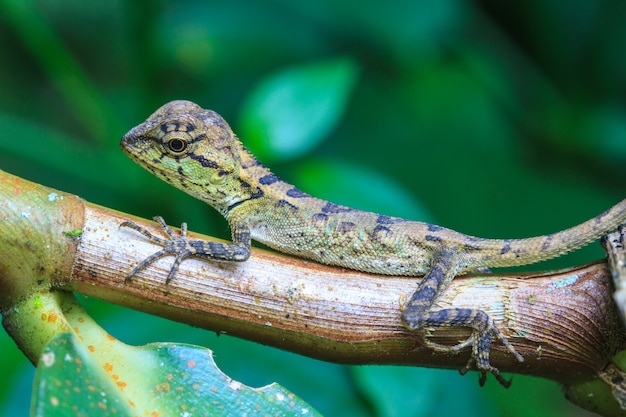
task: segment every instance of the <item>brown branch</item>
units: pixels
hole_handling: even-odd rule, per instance
[[[626,245],[624,233],[626,233],[626,224],[624,228],[608,235],[602,240],[602,244],[608,255],[608,262],[612,274],[615,290],[614,298],[620,311],[622,321],[626,322]]]
[[[58,233],[44,240],[65,240],[65,251],[49,253],[59,258],[51,275],[50,287],[78,292],[139,310],[215,331],[222,332],[328,361],[356,364],[405,364],[447,368],[461,368],[469,357],[468,349],[456,354],[433,351],[421,342],[424,332],[410,333],[400,325],[400,310],[415,288],[419,278],[374,275],[330,267],[263,250],[254,250],[250,259],[243,263],[213,262],[192,259],[184,261],[172,284],[163,285],[173,259],[165,258],[140,273],[128,284],[123,279],[134,265],[158,249],[132,230],[118,228],[123,221],[132,220],[161,232],[152,222],[147,222],[66,196],[59,204],[73,203],[55,212],[56,219],[44,216],[46,224],[32,224],[41,221],[39,215],[29,215],[29,222],[4,222],[0,231],[0,245],[9,245],[8,236]],[[611,276],[604,261],[563,271],[526,275],[488,275],[457,278],[437,305],[486,309],[526,361],[519,364],[499,343],[493,342],[491,362],[503,371],[540,376],[565,383],[594,378],[605,367],[616,350],[623,347],[624,331],[611,296]],[[18,188],[34,187],[3,172],[0,179],[1,217],[11,220],[17,215],[15,205],[15,187],[3,187],[13,181],[20,184]],[[455,344],[469,335],[463,328],[445,328],[428,332],[431,341],[440,344]],[[77,246],[67,245],[69,238],[50,228],[50,224],[83,230]],[[0,298],[2,312],[10,312],[11,302],[21,293],[11,290],[12,296]],[[47,198],[52,190],[39,186],[37,199]],[[41,255],[23,249],[22,256],[41,260]],[[11,274],[3,274],[2,293],[11,281]],[[0,270],[6,272],[17,259],[11,258]],[[35,285],[35,281],[21,284],[22,293]]]

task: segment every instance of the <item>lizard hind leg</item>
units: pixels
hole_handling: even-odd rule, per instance
[[[500,384],[508,388],[511,382],[504,379],[497,368],[491,365],[489,361],[491,342],[494,337],[500,340],[518,361],[522,362],[523,358],[513,347],[500,331],[489,315],[482,310],[465,308],[454,308],[431,311],[434,301],[443,293],[456,272],[452,256],[443,252],[435,260],[430,270],[424,277],[402,313],[402,321],[405,327],[412,330],[428,327],[444,327],[455,326],[468,327],[472,328],[472,333],[468,339],[454,346],[445,346],[433,343],[425,339],[425,344],[435,350],[451,352],[471,346],[472,352],[466,366],[459,371],[463,375],[475,365],[476,369],[481,373],[479,380],[481,387],[485,382],[487,373],[493,374]]]

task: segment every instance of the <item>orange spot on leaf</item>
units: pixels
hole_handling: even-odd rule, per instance
[[[55,311],[51,310],[48,314],[48,316],[47,321],[50,323],[54,323],[57,321],[58,317]]]

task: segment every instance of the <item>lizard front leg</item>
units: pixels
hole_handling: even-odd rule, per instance
[[[452,252],[444,251],[434,258],[433,263],[429,271],[422,280],[402,313],[402,321],[405,327],[411,330],[419,329],[429,326],[439,327],[446,326],[463,326],[472,328],[472,334],[466,341],[454,346],[443,346],[426,341],[428,346],[441,351],[458,351],[468,346],[472,347],[471,356],[466,366],[459,371],[463,376],[475,364],[480,373],[479,384],[484,386],[487,372],[493,374],[500,384],[508,388],[511,383],[502,377],[498,369],[491,365],[489,359],[492,338],[498,338],[515,357],[518,361],[522,362],[523,358],[503,335],[489,315],[482,310],[465,308],[453,308],[431,311],[433,303],[445,290],[456,274],[457,270]]]
[[[167,256],[176,256],[166,280],[166,284],[170,283],[184,258],[195,257],[217,260],[238,261],[246,261],[250,255],[251,241],[249,228],[243,224],[231,224],[233,244],[228,244],[199,240],[191,240],[187,238],[187,223],[182,223],[180,236],[176,237],[173,232],[167,225],[162,217],[156,215],[153,219],[160,224],[170,239],[165,239],[153,234],[143,227],[129,221],[121,223],[119,227],[127,227],[137,231],[145,236],[151,242],[164,247],[142,261],[132,269],[125,279],[126,283],[138,272],[160,258]]]

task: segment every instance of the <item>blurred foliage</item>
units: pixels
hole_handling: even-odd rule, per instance
[[[280,175],[309,192],[352,206],[431,221],[481,237],[521,237],[555,231],[582,222],[626,196],[626,2],[609,0],[537,1],[401,0],[382,2],[254,0],[206,1],[67,1],[0,0],[0,92],[0,168],[25,178],[77,194],[93,202],[146,217],[160,213],[172,224],[188,221],[192,229],[228,238],[226,223],[209,208],[147,174],[118,151],[118,138],[168,100],[185,98],[222,114],[240,136]],[[462,379],[457,372],[393,367],[342,367],[195,329],[84,298],[84,304],[106,329],[127,343],[142,344],[154,341],[192,342],[213,348],[218,365],[230,376],[255,387],[275,380],[327,415],[412,416],[442,414],[527,416],[585,415],[563,399],[556,383],[518,376],[508,392],[491,381],[481,391],[473,374]],[[26,415],[34,370],[4,333],[0,340],[0,368],[4,374],[0,405],[2,415]],[[567,266],[602,257],[597,245],[540,268]],[[277,143],[287,150],[275,155]],[[312,110],[311,119],[297,119]]]

